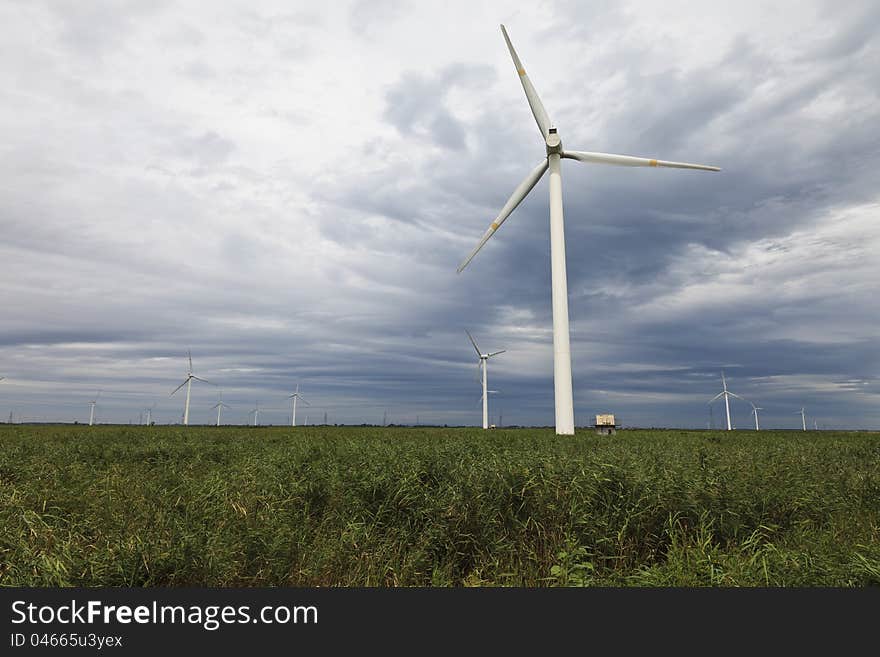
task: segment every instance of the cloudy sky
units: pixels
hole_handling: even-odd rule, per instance
[[[491,422],[552,425],[553,400],[547,179],[543,179],[462,274],[455,271],[517,185],[545,153],[498,26],[504,23],[566,147],[719,165],[722,173],[606,167],[565,160],[563,172],[576,421],[584,425],[595,413],[614,412],[625,426],[720,427],[724,405],[708,406],[725,370],[732,390],[758,404],[764,427],[798,427],[800,407],[819,428],[880,428],[880,192],[876,165],[880,153],[880,6],[875,2],[444,2],[178,2],[30,1],[0,3],[0,377],[0,420],[88,421],[88,402],[98,394],[98,421],[134,423],[149,405],[157,422],[180,422],[184,399],[169,394],[186,376],[189,348],[196,374],[217,385],[194,384],[190,422],[209,422],[221,389],[229,422],[244,423],[259,402],[261,423],[289,422],[287,396],[298,383],[311,406],[298,408],[297,421],[363,422],[476,424],[481,420],[475,356],[464,329],[486,350],[508,350],[490,362]],[[748,404],[733,403],[735,426],[753,427]]]

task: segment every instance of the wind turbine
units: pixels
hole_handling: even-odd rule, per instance
[[[723,389],[724,390],[707,402],[710,404],[716,400],[723,396],[725,403],[727,426],[727,430],[731,430],[731,420],[729,406],[729,397],[732,396],[750,404],[752,403],[737,395],[727,390],[726,381],[723,371],[722,372],[722,379]]]
[[[488,405],[487,382],[487,363],[489,358],[505,352],[507,350],[502,350],[490,353],[483,354],[479,349],[474,339],[468,331],[465,330],[479,358],[479,366],[482,382],[482,395],[481,397],[483,413],[482,418],[483,429],[488,429]]]
[[[191,352],[188,352],[188,359],[189,365],[186,379],[168,396],[172,396],[185,385],[186,387],[186,394],[185,407],[183,419],[183,424],[188,426],[189,408],[190,402],[191,384],[193,379],[214,385],[208,381],[194,375],[192,371],[192,367]]]
[[[260,409],[259,408],[259,403],[258,400],[255,404],[255,408],[250,411],[254,416],[254,426],[258,426],[258,418]]]
[[[150,407],[146,408],[145,410],[147,414],[147,426],[150,426],[152,423],[152,417],[151,415],[153,410],[157,404],[155,403]]]
[[[217,408],[217,419],[216,426],[220,427],[221,414],[222,408],[230,408],[230,406],[226,404],[222,401],[222,391],[218,401],[219,402],[210,408]]]
[[[295,419],[296,421],[296,410],[297,400],[300,400],[308,406],[310,405],[301,395],[299,392],[299,384],[297,384],[296,389],[294,393],[288,396],[288,398],[292,399],[292,407],[291,426],[294,427],[296,426]]]
[[[99,397],[101,391],[99,390],[96,395],[94,400],[89,401],[90,409],[90,413],[89,426],[92,426],[94,423],[95,405],[96,407],[98,397]]]
[[[564,150],[556,127],[552,123],[515,50],[503,25],[501,29],[530,107],[546,147],[546,156],[526,177],[513,192],[476,246],[458,267],[458,273],[462,271],[549,169],[551,272],[551,288],[553,323],[555,410],[556,434],[574,435],[574,418],[569,331],[568,302],[561,174],[561,157],[582,162],[625,166],[662,167],[719,171],[718,167],[612,154]]]
[[[803,406],[796,414],[800,414],[802,418],[802,425],[803,431],[806,431],[805,414],[805,410]]]
[[[752,413],[755,417],[756,432],[757,431],[759,431],[759,427],[758,412],[760,410],[765,410],[761,407],[759,407],[755,406],[752,402],[752,409],[753,407]]]

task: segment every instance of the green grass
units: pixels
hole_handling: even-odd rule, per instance
[[[502,430],[346,427],[250,428],[0,425],[0,585],[7,586],[696,586],[863,586],[880,584],[880,434],[836,432],[621,431],[611,438],[581,431],[574,437],[556,437],[551,430]]]

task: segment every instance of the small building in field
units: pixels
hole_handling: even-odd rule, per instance
[[[594,427],[598,435],[614,435],[616,431],[615,415],[611,414],[597,414]]]

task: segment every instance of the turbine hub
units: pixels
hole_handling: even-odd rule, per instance
[[[549,133],[546,139],[546,145],[547,155],[556,154],[561,154],[562,150],[561,141],[556,128],[550,128]]]

